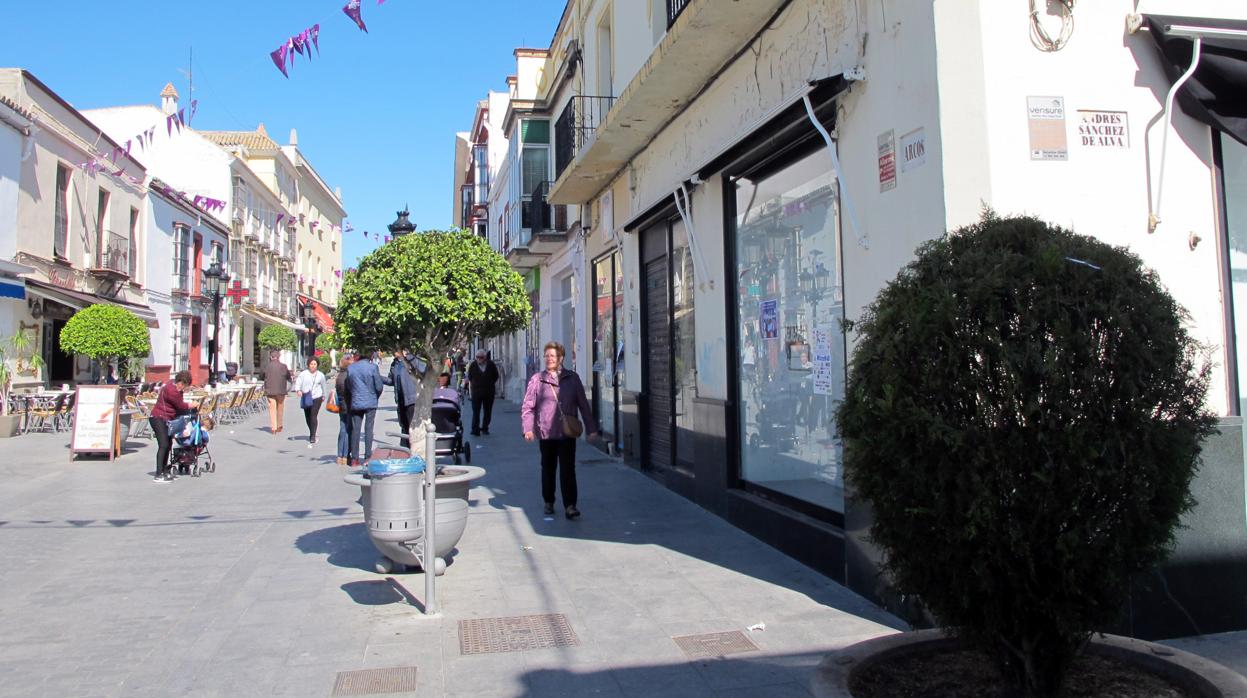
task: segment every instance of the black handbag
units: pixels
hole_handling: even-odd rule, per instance
[[[551,390],[555,397],[561,420],[563,435],[565,438],[578,439],[583,432],[583,425],[579,418],[574,415],[569,415],[563,412],[558,393],[551,384]]]

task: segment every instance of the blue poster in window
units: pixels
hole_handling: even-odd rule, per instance
[[[778,339],[780,331],[778,313],[778,299],[772,299],[770,300],[762,301],[759,306],[759,326],[762,339]]]

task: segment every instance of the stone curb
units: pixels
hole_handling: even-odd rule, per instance
[[[1218,663],[1188,652],[1146,641],[1113,635],[1094,635],[1088,648],[1089,652],[1135,663],[1206,698],[1247,698],[1247,678]],[[893,634],[855,644],[830,654],[819,664],[810,687],[815,698],[853,698],[848,688],[849,674],[857,667],[888,654],[909,654],[937,645],[948,645],[958,643],[938,629]]]

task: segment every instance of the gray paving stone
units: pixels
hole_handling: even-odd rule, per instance
[[[220,465],[218,473],[157,486],[150,483],[152,444],[135,441],[116,462],[67,460],[64,434],[36,434],[0,443],[6,454],[0,473],[10,485],[0,491],[1,588],[6,589],[5,632],[0,639],[0,683],[13,695],[210,696],[328,696],[337,672],[371,667],[417,665],[420,695],[696,695],[712,691],[773,691],[775,695],[798,695],[819,655],[809,650],[887,632],[900,624],[854,595],[626,467],[581,449],[582,521],[541,517],[536,448],[519,440],[515,406],[497,405],[494,436],[474,440],[474,460],[490,472],[472,492],[468,529],[445,576],[438,580],[441,617],[425,619],[416,608],[425,590],[421,573],[377,576],[355,489],[340,481],[344,470],[323,458],[334,448],[329,438],[317,450],[266,434],[263,414],[215,433],[211,447]],[[564,612],[578,635],[579,646],[472,656],[459,654],[459,619]],[[760,619],[768,623],[756,657],[710,664],[690,664],[671,639],[672,634],[739,629]],[[36,666],[59,660],[66,670],[50,677]],[[385,429],[394,430],[394,412],[384,409]]]

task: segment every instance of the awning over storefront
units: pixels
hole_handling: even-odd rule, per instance
[[[34,279],[26,280],[26,290],[32,295],[49,299],[66,306],[79,310],[95,304],[106,304],[118,306],[134,313],[150,328],[159,328],[158,316],[147,306],[61,288]]]
[[[1171,82],[1181,85],[1175,97],[1182,110],[1192,117],[1229,135],[1247,146],[1247,21],[1237,20],[1156,15],[1143,15],[1143,22],[1161,54],[1164,68]],[[1190,76],[1184,75],[1193,68]]]
[[[322,303],[303,294],[298,294],[298,299],[301,304],[308,305],[312,307],[314,315],[321,332],[333,332],[335,327],[333,319],[328,307]]]
[[[5,298],[19,300],[24,300],[26,297],[25,286],[23,281],[19,279],[8,279],[0,278],[0,298]]]
[[[291,329],[297,332],[306,332],[306,328],[301,325],[291,322],[285,319],[259,310],[248,308],[242,308],[241,313],[263,323],[280,325]]]

